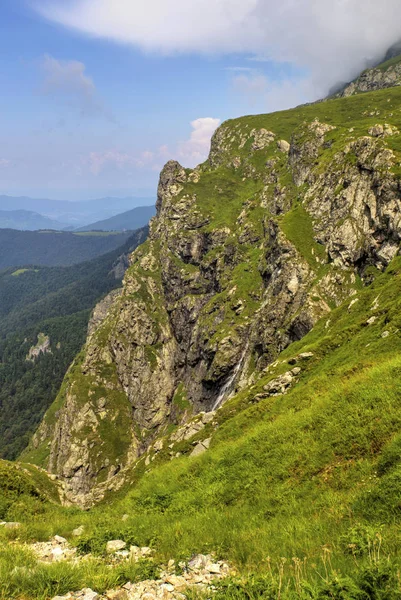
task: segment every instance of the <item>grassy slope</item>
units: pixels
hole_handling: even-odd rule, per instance
[[[325,562],[330,556],[330,578],[336,570],[348,576],[370,564],[379,544],[395,565],[400,559],[399,500],[401,489],[401,380],[400,376],[401,324],[401,259],[397,258],[386,272],[370,288],[360,292],[355,304],[346,303],[317,325],[307,337],[285,350],[273,372],[226,404],[219,414],[220,424],[208,453],[198,458],[184,458],[156,466],[146,474],[142,466],[137,471],[143,475],[129,493],[81,515],[76,509],[60,509],[53,506],[41,511],[32,523],[31,507],[23,502],[11,508],[8,516],[26,522],[20,533],[22,539],[47,538],[54,533],[69,535],[73,527],[84,523],[87,532],[80,542],[85,549],[101,550],[105,541],[117,537],[139,544],[150,544],[158,550],[160,558],[189,556],[193,552],[214,550],[235,563],[243,573],[250,571],[265,572],[270,561],[276,571],[282,557],[288,558],[284,576],[294,583],[293,556],[303,562],[303,576],[314,586],[318,585],[319,575],[325,578]],[[255,397],[269,380],[290,368],[287,362],[304,350],[315,354],[310,361],[300,363],[303,369],[300,381],[288,395],[257,401]],[[377,319],[371,326],[366,323],[373,315]],[[122,521],[122,514],[129,514],[129,521]]]

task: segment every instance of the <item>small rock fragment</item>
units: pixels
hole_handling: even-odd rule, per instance
[[[107,541],[106,549],[107,553],[112,553],[125,549],[127,545],[125,541],[119,540],[113,540],[108,542]]]
[[[314,357],[314,354],[311,352],[307,352],[299,354],[298,358],[301,360],[308,360]]]
[[[66,544],[67,542],[67,540],[63,537],[56,535],[54,537],[55,542],[57,542],[59,544]]]
[[[212,574],[220,574],[221,572],[220,565],[216,563],[213,563],[207,566],[207,571]]]
[[[277,146],[280,151],[284,153],[288,154],[290,150],[290,144],[285,140],[280,140],[277,142]]]

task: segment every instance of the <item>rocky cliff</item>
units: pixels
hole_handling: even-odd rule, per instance
[[[345,85],[336,95],[338,97],[346,97],[360,93],[375,91],[401,85],[401,49],[400,45],[396,45],[386,53],[386,61],[373,68],[368,68],[354,81]]]
[[[149,240],[133,253],[122,291],[96,311],[85,348],[73,364],[56,401],[35,436],[25,459],[38,463],[63,480],[67,499],[85,506],[124,482],[123,474],[131,471],[150,446],[164,445],[159,439],[188,439],[213,419],[214,412],[235,392],[257,380],[285,347],[304,336],[321,317],[352,295],[385,268],[398,251],[401,233],[400,174],[401,138],[399,134],[401,90],[396,88],[269,115],[243,118],[225,123],[214,135],[209,159],[192,171],[170,161],[160,175],[156,218],[152,221]]]

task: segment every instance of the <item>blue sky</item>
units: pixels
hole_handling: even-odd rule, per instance
[[[181,0],[140,0],[35,0],[1,0],[0,12],[0,194],[21,195],[77,200],[108,195],[124,196],[133,195],[154,197],[160,168],[170,157],[192,167],[206,157],[212,132],[220,121],[240,115],[275,110],[316,98],[332,83],[351,74],[369,54],[381,52],[396,36],[388,21],[376,27],[374,44],[370,34],[375,7],[366,0],[363,4],[369,14],[355,43],[355,14],[350,10],[348,16],[354,27],[342,27],[341,42],[344,54],[356,48],[354,60],[332,59],[333,45],[340,34],[336,22],[344,24],[344,0],[337,0],[338,15],[333,8],[337,1],[320,0],[319,9],[313,0],[299,0],[297,7],[311,13],[308,21],[299,20],[291,0],[283,0],[280,11],[272,0],[192,0],[192,4]],[[397,4],[391,0],[383,0],[394,19]],[[323,25],[324,8],[330,11],[332,26]],[[321,39],[329,48],[322,52]]]

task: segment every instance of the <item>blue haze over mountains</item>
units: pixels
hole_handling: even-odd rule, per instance
[[[26,211],[40,215],[54,222],[54,229],[59,222],[59,229],[69,228],[73,229],[89,225],[96,222],[105,220],[138,207],[154,205],[155,199],[150,197],[142,198],[135,197],[117,198],[108,197],[86,201],[66,201],[46,199],[35,199],[28,197],[15,197],[0,195],[0,210],[5,212]],[[28,215],[20,214],[21,218],[25,218]],[[3,212],[3,218],[7,217]]]

